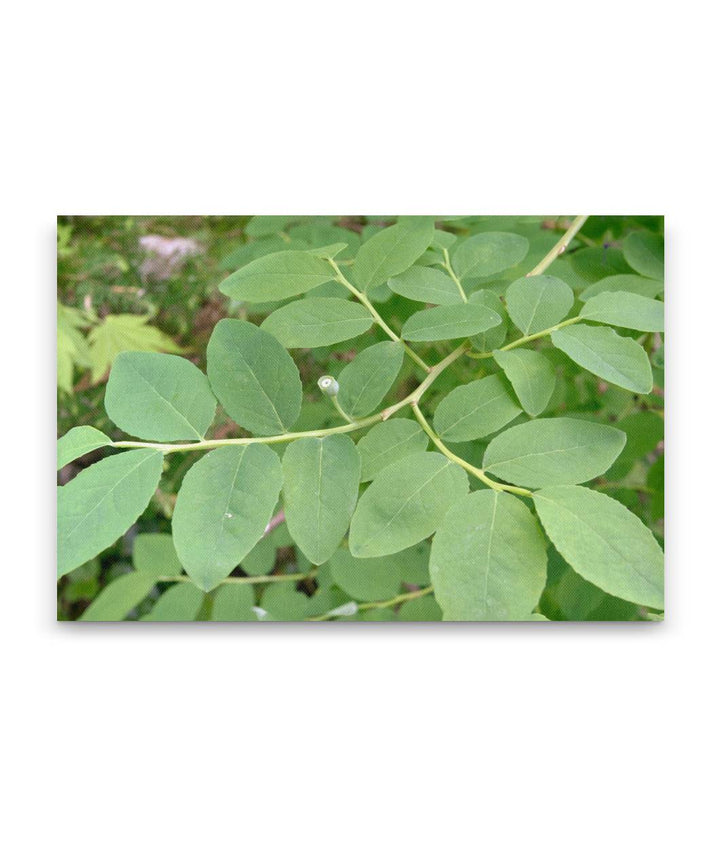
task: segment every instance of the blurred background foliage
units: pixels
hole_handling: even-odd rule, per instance
[[[205,349],[214,325],[224,317],[237,317],[259,322],[280,303],[246,306],[231,301],[216,288],[225,276],[253,259],[283,249],[304,249],[342,242],[349,246],[337,257],[340,265],[349,265],[360,243],[397,218],[377,216],[259,216],[255,217],[65,216],[58,218],[57,248],[58,268],[58,437],[77,425],[92,425],[118,440],[123,436],[105,415],[103,400],[109,368],[117,354],[128,349],[182,354],[204,370]],[[68,620],[113,612],[118,619],[171,620],[179,618],[257,620],[256,605],[279,620],[298,620],[329,611],[352,599],[322,566],[314,579],[295,584],[221,586],[217,594],[151,579],[180,572],[169,534],[171,513],[183,476],[200,455],[191,454],[166,457],[164,474],[153,501],[130,531],[111,548],[58,581],[58,618]],[[664,353],[660,335],[647,333],[642,339],[653,363],[654,389],[648,396],[637,395],[598,380],[542,341],[536,343],[554,363],[557,375],[555,393],[543,416],[576,415],[613,423],[628,434],[627,447],[608,472],[592,484],[632,509],[662,542],[663,513]],[[663,235],[663,217],[593,216],[587,222],[577,240],[547,271],[566,281],[578,294],[598,280],[618,274],[635,274],[622,254],[622,239],[635,230]],[[547,584],[539,610],[551,620],[633,620],[653,618],[642,608],[611,597],[580,578],[550,546]],[[551,249],[571,220],[567,217],[476,217],[438,218],[438,226],[460,237],[485,231],[510,231],[528,237],[531,249],[521,264],[498,277],[474,281],[468,290],[490,289],[501,297],[509,284],[532,268]],[[323,374],[335,374],[363,348],[384,338],[376,327],[346,345],[293,351],[305,388],[304,406],[295,431],[334,425],[338,417],[328,399],[321,396],[314,382]],[[253,550],[234,575],[306,573],[311,569],[281,522]],[[381,606],[365,610],[347,620],[438,620],[441,611],[431,596],[404,602],[399,609]],[[451,389],[482,376],[486,367],[464,359],[438,378],[426,400],[429,413]],[[385,320],[397,330],[418,305],[381,286],[371,294]],[[403,592],[427,585],[427,543],[404,555]],[[407,359],[388,402],[408,394],[421,379],[416,366]],[[448,445],[461,456],[478,466],[491,436],[482,440]],[[219,411],[207,437],[243,436],[243,431]],[[61,485],[103,456],[98,450],[83,457],[58,472]],[[133,569],[149,571],[146,591],[122,590],[122,581]],[[447,354],[450,346],[430,344],[422,356],[433,362]],[[325,295],[343,287],[331,282],[316,291]],[[111,606],[102,591],[116,581]],[[418,263],[433,264],[429,251]],[[522,414],[512,425],[529,418]]]

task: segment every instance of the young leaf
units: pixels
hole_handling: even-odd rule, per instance
[[[58,470],[74,460],[92,451],[112,444],[112,440],[102,432],[90,426],[78,426],[73,428],[57,441],[57,466]]]
[[[440,341],[450,339],[466,338],[499,325],[503,319],[495,312],[482,304],[469,302],[451,306],[439,306],[417,312],[408,318],[402,329],[402,338],[408,341]]]
[[[360,304],[338,298],[308,298],[303,300],[295,301],[276,310],[263,321],[261,328],[276,337],[285,348],[311,348],[334,344],[354,338],[367,331],[373,325],[373,318],[365,307]]]
[[[661,236],[645,232],[633,232],[626,237],[623,243],[623,253],[628,264],[636,271],[642,275],[653,279],[662,280],[664,276],[664,242]]]
[[[160,596],[149,613],[142,617],[141,621],[168,621],[179,622],[195,620],[203,603],[204,593],[194,585],[185,582],[174,585]]]
[[[500,347],[505,342],[508,326],[508,316],[504,305],[496,293],[483,289],[471,294],[468,299],[471,304],[481,304],[494,311],[501,319],[501,323],[472,337],[470,341],[474,348],[483,353],[489,352]]]
[[[399,275],[388,280],[388,285],[392,291],[411,300],[440,305],[450,305],[459,304],[463,302],[460,292],[455,282],[444,272],[430,267],[414,266]]]
[[[350,438],[342,435],[332,435],[322,438],[303,438],[290,443],[283,457],[282,466],[284,481],[283,495],[285,512],[288,528],[297,545],[312,563],[320,565],[332,556],[346,532],[357,501],[361,463],[359,454]]]
[[[491,473],[512,484],[535,488],[561,484],[568,485],[587,481],[604,473],[618,457],[626,442],[625,433],[611,426],[571,418],[552,418],[536,420],[509,428],[494,438],[485,451],[483,467]]]
[[[401,273],[411,266],[427,248],[433,239],[434,233],[433,219],[428,217],[413,217],[378,232],[363,244],[358,251],[352,271],[353,282],[363,291],[367,291],[385,282],[391,277]]]
[[[163,533],[142,533],[137,535],[133,543],[133,564],[136,570],[142,573],[147,573],[157,577],[164,576],[173,576],[179,574],[182,566],[175,550],[171,535]]]
[[[246,621],[250,622],[257,621],[257,616],[253,609],[254,603],[253,586],[244,584],[228,584],[219,587],[214,594],[211,615],[211,620],[227,622],[234,621]]]
[[[434,415],[434,428],[442,439],[453,442],[467,441],[487,436],[500,429],[522,412],[506,387],[506,383],[500,375],[493,375],[456,387],[439,404]]]
[[[395,561],[395,556],[384,556],[366,559],[354,557],[345,547],[336,551],[329,562],[330,572],[335,583],[346,593],[357,600],[367,602],[387,600],[399,592],[402,580],[401,565]]]
[[[81,472],[67,484],[58,488],[58,577],[69,572],[111,545],[130,528],[147,506],[159,482],[164,457],[161,452],[153,449],[140,449],[125,452],[106,458]]]
[[[230,574],[261,538],[275,508],[282,483],[282,470],[277,454],[265,445],[233,445],[212,450],[190,468],[184,479],[178,495],[172,522],[173,540],[179,557],[187,573],[200,588],[209,591]]]
[[[109,583],[100,593],[87,608],[80,617],[79,621],[122,621],[128,613],[146,598],[157,582],[154,576],[146,573],[132,572],[121,576]]]
[[[232,274],[220,283],[219,290],[235,300],[250,303],[258,303],[281,300],[301,294],[334,278],[334,272],[328,261],[309,252],[290,250],[266,255],[252,261]]]
[[[430,560],[430,573],[436,599],[442,610],[444,620],[465,621],[502,621],[523,620],[537,604],[546,581],[546,561],[545,542],[536,520],[521,500],[491,489],[471,493],[457,502],[451,507],[433,539]]]
[[[455,244],[451,257],[453,268],[458,278],[489,276],[512,267],[522,261],[526,256],[530,246],[527,239],[519,235],[502,232],[485,232],[470,237]]]
[[[576,486],[557,486],[543,489],[533,495],[535,506],[546,532],[560,553],[578,574],[604,591],[619,598],[653,608],[663,609],[663,587],[664,561],[662,551],[652,534],[633,513],[616,500],[584,487]]]
[[[428,445],[428,438],[421,426],[415,420],[400,418],[393,418],[375,425],[358,443],[356,448],[360,454],[362,463],[361,481],[373,480],[386,466],[413,453],[425,451]]]
[[[422,452],[405,457],[384,469],[361,497],[351,523],[349,541],[350,551],[355,557],[364,558],[396,553],[428,537],[436,530],[453,501],[468,492],[468,480],[464,471],[442,455],[432,452]]]
[[[574,300],[573,290],[566,283],[554,276],[542,275],[520,278],[509,286],[506,296],[507,310],[511,319],[524,335],[529,335],[548,329],[565,318],[572,307]]]
[[[619,291],[612,293],[608,292],[602,293],[590,298],[584,306],[580,313],[581,317],[591,320],[636,330],[651,332],[661,332],[664,328],[664,304],[659,301],[650,299],[633,293]]]
[[[363,350],[340,373],[338,377],[339,390],[338,401],[346,414],[351,418],[360,418],[374,411],[388,392],[396,379],[402,365],[404,350],[399,342],[381,342]]]
[[[217,404],[206,376],[189,360],[173,355],[137,352],[125,352],[117,356],[110,373],[105,395],[105,407],[109,417],[117,426],[127,433],[145,440],[164,441],[187,440],[202,440],[213,419]]]
[[[493,352],[494,359],[507,376],[524,410],[531,416],[537,416],[546,408],[554,391],[556,379],[553,367],[546,357],[534,350],[518,348],[506,351],[497,350]]]
[[[586,287],[579,295],[580,301],[586,301],[596,295],[607,292],[628,292],[649,298],[654,298],[663,291],[663,282],[631,274],[621,274],[603,278]]]
[[[648,357],[642,346],[633,340],[619,335],[613,329],[577,324],[552,332],[551,338],[554,345],[569,356],[574,362],[601,378],[631,391],[639,393],[649,393],[652,388],[652,372]]]
[[[298,418],[302,401],[302,387],[298,370],[291,357],[273,335],[243,320],[223,319],[215,326],[207,347],[207,370],[212,389],[229,416],[241,426],[258,435],[270,435],[286,433]]]

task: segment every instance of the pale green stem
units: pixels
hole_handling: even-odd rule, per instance
[[[508,351],[527,343],[546,336],[562,328],[579,322],[585,320],[581,316],[577,316],[565,320],[551,327],[533,334],[518,339],[506,345],[499,349],[501,351]],[[493,357],[493,352],[477,353],[479,352],[468,352],[468,356],[474,359],[486,359]]]
[[[389,608],[401,603],[425,596],[433,591],[432,585],[423,589],[404,593],[397,596],[387,601],[362,603],[358,605],[358,611],[365,611],[377,608]],[[329,612],[322,615],[310,617],[307,621],[324,621],[336,617],[336,613]]]
[[[560,239],[550,251],[526,276],[534,276],[543,273],[567,248],[574,237],[580,230],[587,220],[589,215],[583,215],[575,217],[570,226]]]
[[[461,283],[453,269],[450,262],[448,250],[444,247],[442,251],[445,260],[444,265],[447,272],[455,283],[458,289],[463,302],[467,303],[468,299]]]
[[[156,449],[166,454],[177,452],[200,451],[224,446],[281,443],[303,438],[314,438],[337,434],[347,433],[367,427],[387,419],[400,409],[418,401],[443,370],[462,355],[467,347],[462,345],[429,370],[429,374],[414,391],[399,402],[377,413],[346,425],[303,432],[296,432],[266,437],[257,437],[203,440],[198,442],[179,444],[173,444],[133,441],[118,441],[111,444],[116,448],[147,448]]]
[[[350,424],[355,424],[354,420],[345,413],[338,401],[337,396],[330,396],[330,397],[335,408],[345,421]]]
[[[328,258],[327,260],[334,270],[336,275],[336,279],[354,295],[368,310],[376,322],[393,341],[400,342],[408,355],[412,359],[427,372],[429,373],[431,369],[386,323],[365,294],[354,287],[343,274],[334,260]]]
[[[532,492],[524,488],[499,483],[488,477],[482,469],[472,465],[449,450],[430,426],[421,411],[418,405],[414,403],[412,407],[417,419],[434,444],[445,456],[459,465],[468,472],[493,489],[499,491],[503,491],[525,496],[532,496]]]
[[[228,577],[220,581],[219,585],[230,584],[251,585],[264,583],[287,582],[298,581],[315,578],[317,574],[317,569],[309,572],[283,575],[282,574],[261,576],[235,577]],[[185,575],[178,575],[176,576],[167,576],[159,577],[157,581],[164,582],[187,583],[195,583],[192,579]]]

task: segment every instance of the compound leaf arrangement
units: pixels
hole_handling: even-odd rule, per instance
[[[135,535],[131,571],[109,583],[82,614],[83,620],[123,620],[151,596],[142,621],[423,620],[427,621],[658,620],[663,612],[662,477],[663,219],[579,218],[404,217],[348,229],[327,218],[253,218],[246,227],[247,242],[231,255],[235,268],[219,285],[230,315],[214,325],[203,369],[182,355],[123,351],[112,364],[105,394],[106,415],[129,438],[113,437],[87,425],[73,428],[58,441],[58,469],[89,453],[102,457],[58,489],[58,576],[73,574],[125,535],[157,497],[172,493],[170,531]],[[175,493],[164,488],[171,461],[184,460]],[[213,427],[219,419],[232,420],[232,436],[218,436]],[[292,551],[294,564],[276,562],[279,550]]]

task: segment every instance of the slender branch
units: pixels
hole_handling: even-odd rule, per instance
[[[393,341],[400,342],[409,356],[425,371],[429,373],[431,369],[386,323],[365,294],[354,287],[343,274],[336,263],[333,259],[328,258],[327,260],[334,270],[336,275],[336,279],[345,287],[366,307],[373,317],[376,322]]]
[[[567,248],[574,237],[580,230],[587,220],[589,215],[582,215],[575,217],[570,226],[560,239],[544,258],[526,275],[527,277],[538,275],[544,272]]]
[[[549,335],[553,332],[562,328],[579,322],[585,320],[581,316],[576,316],[565,320],[551,327],[533,334],[518,339],[500,348],[499,351],[507,351],[520,346],[526,343]],[[470,351],[467,355],[473,359],[486,359],[493,357],[493,352],[488,352],[480,353]]]
[[[378,602],[371,602],[359,604],[357,607],[358,612],[378,608],[389,608],[401,603],[425,596],[433,591],[432,585],[422,589],[403,593],[389,600]],[[335,611],[331,611],[321,615],[308,618],[307,621],[325,621],[337,617]]]
[[[413,403],[412,408],[419,422],[436,447],[447,457],[459,465],[468,472],[493,489],[499,491],[503,491],[525,496],[532,496],[532,492],[524,488],[499,483],[488,477],[482,469],[472,465],[449,450],[430,426],[417,404]]]
[[[298,581],[315,578],[317,574],[317,569],[306,573],[282,574],[259,576],[237,577],[228,577],[220,581],[219,585],[229,584],[250,585],[265,583],[286,582]],[[163,582],[188,583],[194,583],[190,577],[185,575],[177,575],[175,576],[166,576],[158,577],[158,581]]]
[[[458,289],[463,302],[467,303],[468,299],[461,283],[454,271],[450,262],[448,250],[443,247],[444,265],[447,272],[455,283]]]

